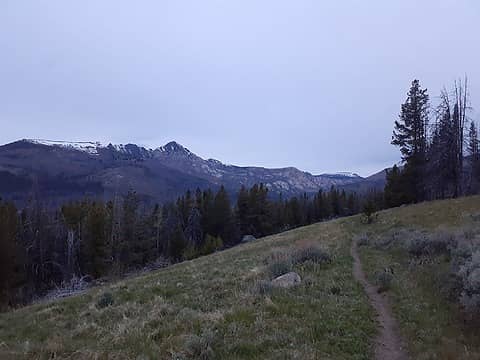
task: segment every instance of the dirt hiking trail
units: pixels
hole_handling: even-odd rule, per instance
[[[356,280],[363,286],[371,304],[377,315],[376,319],[379,325],[379,333],[375,341],[375,360],[405,360],[409,359],[403,344],[402,340],[398,334],[398,326],[396,321],[392,314],[386,298],[377,292],[377,287],[369,283],[363,271],[359,255],[356,241],[352,239],[351,254],[354,260],[353,269],[353,274]]]

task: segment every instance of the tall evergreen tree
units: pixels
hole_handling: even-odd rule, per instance
[[[427,174],[428,178],[430,194],[430,198],[444,198],[453,194],[455,185],[456,169],[456,148],[454,138],[454,131],[451,112],[450,102],[448,94],[444,89],[441,94],[439,104],[436,111],[437,119],[433,129],[431,142],[429,152],[429,161]]]
[[[251,225],[249,219],[250,206],[249,205],[249,192],[243,184],[239,191],[237,198],[236,213],[238,224],[239,230],[241,235],[248,235],[252,233]]]
[[[270,234],[272,230],[271,206],[268,197],[268,188],[262,183],[259,185],[255,184],[249,191],[249,215],[248,220],[252,228],[253,235],[257,237],[264,236]]]
[[[83,240],[80,245],[80,253],[82,257],[81,266],[83,274],[87,274],[97,278],[107,274],[108,260],[108,247],[106,230],[107,228],[107,219],[106,210],[104,204],[100,202],[94,202],[88,205],[88,211],[86,215]]]
[[[16,264],[17,244],[17,233],[18,227],[16,209],[14,205],[10,203],[4,203],[0,198],[0,308],[3,303],[7,303],[10,297],[10,293],[15,281]]]
[[[396,207],[409,202],[411,200],[410,195],[406,191],[407,187],[405,184],[405,178],[402,174],[401,169],[395,164],[392,169],[386,171],[386,183],[384,191],[384,195],[385,201],[387,207]]]
[[[204,235],[203,230],[201,224],[201,215],[199,209],[195,207],[190,210],[190,213],[187,221],[187,225],[185,229],[185,236],[187,241],[189,245],[193,246],[193,248],[198,248],[202,243],[204,239]]]
[[[211,189],[203,191],[201,199],[201,206],[199,207],[201,216],[202,228],[204,230],[204,234],[213,234],[215,231],[215,221],[213,213],[214,199],[214,195]]]
[[[179,223],[176,227],[171,235],[169,243],[169,256],[177,261],[181,260],[185,251],[187,247],[187,241],[185,237],[184,233]]]
[[[329,193],[329,200],[331,207],[333,216],[340,216],[341,214],[341,210],[340,195],[337,189],[332,185],[332,186]]]
[[[480,189],[480,142],[479,137],[478,130],[474,122],[472,120],[470,127],[468,137],[468,141],[467,154],[469,158],[470,166],[470,193],[477,193]]]
[[[124,196],[123,203],[123,210],[121,228],[121,235],[119,247],[119,256],[118,260],[120,266],[123,270],[132,265],[135,261],[135,254],[138,249],[138,229],[139,221],[138,216],[139,200],[135,191],[131,190]]]
[[[409,201],[417,202],[425,199],[425,187],[424,178],[427,156],[427,137],[429,98],[427,93],[427,89],[422,89],[418,80],[414,80],[408,93],[406,101],[402,106],[399,120],[395,121],[394,131],[392,138],[392,144],[399,147],[402,155],[402,160],[405,165],[402,174],[406,179],[405,183],[407,187],[405,192],[408,194]]]
[[[220,237],[224,243],[232,244],[235,240],[234,221],[232,214],[232,209],[229,197],[227,192],[223,185],[221,186],[214,199],[212,211],[213,223],[213,231],[209,234],[216,237]]]

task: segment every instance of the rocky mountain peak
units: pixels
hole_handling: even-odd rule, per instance
[[[174,141],[172,141],[160,147],[157,150],[163,153],[168,154],[186,155],[187,156],[193,155],[193,153],[189,150],[180,144]]]

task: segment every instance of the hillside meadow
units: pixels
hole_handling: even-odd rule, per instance
[[[373,284],[386,268],[393,273],[386,295],[412,358],[431,359],[480,358],[480,334],[458,302],[447,294],[443,283],[448,284],[453,258],[446,253],[412,253],[411,242],[416,235],[454,234],[469,241],[475,247],[480,235],[480,197],[470,197],[408,206],[380,212],[372,225],[366,225],[359,216],[319,223],[261,239],[207,256],[177,264],[165,269],[91,289],[85,294],[57,301],[36,304],[0,315],[0,358],[74,359],[372,359],[374,351],[374,339],[378,331],[374,312],[362,287],[353,277],[350,249],[353,240],[364,239],[359,249],[365,272]],[[271,288],[269,282],[282,265],[281,261],[272,263],[271,259],[283,259],[277,254],[291,254],[314,247],[328,255],[328,261],[309,260],[287,264],[303,278],[299,286],[289,289]]]

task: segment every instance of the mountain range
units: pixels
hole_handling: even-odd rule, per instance
[[[344,173],[313,175],[293,167],[271,169],[260,167],[243,167],[225,164],[215,159],[203,159],[178,143],[173,141],[154,150],[133,144],[120,145],[104,144],[97,142],[74,142],[24,139],[0,146],[0,197],[23,203],[33,196],[39,196],[46,201],[58,203],[71,199],[87,196],[107,199],[133,188],[142,199],[154,202],[160,202],[172,200],[189,189],[217,188],[222,184],[233,196],[243,184],[248,187],[256,183],[264,183],[273,195],[281,193],[285,197],[316,192],[320,189],[327,189],[333,186],[349,190],[362,191],[373,188],[383,188],[385,181],[384,170],[370,177],[364,178],[354,173]]]

